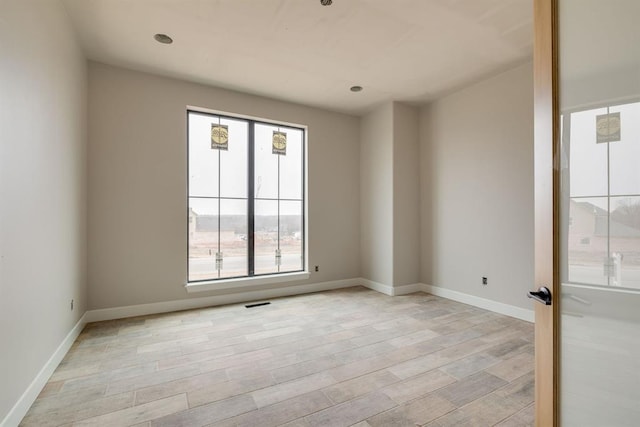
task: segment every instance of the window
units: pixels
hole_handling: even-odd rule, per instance
[[[188,283],[225,279],[262,276],[303,271],[305,267],[305,161],[305,129],[286,125],[281,125],[190,110],[188,114],[188,203],[189,221],[188,246]]]
[[[564,263],[563,282],[570,283],[640,289],[640,169],[637,164],[640,154],[640,102],[625,102],[618,104],[566,112],[562,117],[562,130],[563,162],[570,167],[563,173],[563,207],[564,217],[563,240],[567,253]]]

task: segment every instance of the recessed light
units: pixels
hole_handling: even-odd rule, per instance
[[[359,92],[363,90],[364,89],[360,86],[353,86],[349,89],[353,92]]]
[[[165,44],[169,44],[173,43],[173,39],[167,35],[159,33],[154,35],[154,39],[160,43]]]

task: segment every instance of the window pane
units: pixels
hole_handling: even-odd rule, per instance
[[[218,159],[220,150],[215,150],[211,148],[211,128],[212,124],[218,124],[218,117],[190,112],[188,116],[189,163],[189,196],[204,196],[213,197],[218,196]]]
[[[220,277],[231,277],[246,276],[248,272],[247,213],[247,200],[236,200],[220,199],[221,214],[220,221],[220,249],[223,259]]]
[[[610,235],[611,255],[613,268],[610,286],[640,289],[640,196],[636,197],[612,197],[611,202],[611,214]]]
[[[303,130],[287,128],[281,128],[281,132],[285,132],[287,135],[286,155],[280,155],[280,199],[291,199],[302,200],[302,186],[303,158],[302,154],[303,142]]]
[[[620,113],[620,141],[610,142],[610,183],[612,195],[623,195],[640,194],[640,167],[638,167],[640,160],[640,103],[634,103],[609,108],[611,113]]]
[[[188,238],[189,246],[189,281],[213,279],[218,277],[216,266],[215,258],[218,247],[218,199],[205,199],[189,198],[189,234]]]
[[[602,285],[608,285],[608,277],[605,270],[606,265],[608,240],[607,231],[608,214],[606,197],[598,198],[585,198],[571,199],[569,210],[568,255],[568,278],[570,282],[575,283]]]
[[[235,120],[223,118],[220,123],[228,127],[228,150],[220,150],[221,186],[220,191],[222,197],[247,198],[247,173],[248,151],[248,123],[244,121]]]
[[[255,274],[259,274],[274,273],[279,271],[276,261],[276,251],[278,247],[278,201],[273,201],[255,200],[255,221],[254,244],[255,262],[254,264]]]
[[[302,202],[286,201],[280,201],[280,236],[281,264],[280,272],[302,270],[303,266],[303,254],[302,209]]]
[[[600,108],[571,114],[570,137],[570,196],[607,196],[607,143],[597,143],[596,132],[596,116],[606,114],[606,108]]]
[[[274,199],[278,198],[278,161],[279,155],[273,154],[272,145],[273,132],[278,130],[279,127],[261,124],[255,124],[255,198],[267,198]]]

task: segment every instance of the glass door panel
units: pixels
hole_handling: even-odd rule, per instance
[[[560,424],[564,426],[640,426],[640,25],[640,2],[633,0],[558,0],[558,10],[561,130],[562,134],[560,230],[561,245],[560,262],[561,291],[560,298],[560,380],[559,384]]]
[[[567,264],[568,281],[572,283],[599,285],[604,286],[608,285],[608,277],[604,271],[604,262],[607,256],[608,237],[607,233],[607,197],[597,197],[591,198],[581,197],[570,199],[569,210],[569,223],[567,237],[568,255]]]
[[[607,175],[608,171],[607,152],[607,144],[596,143],[596,134],[594,130],[597,116],[606,113],[606,109],[598,108],[564,115],[564,120],[569,122],[567,127],[571,142],[570,149],[570,160],[573,165],[581,165],[570,168],[570,196],[575,197],[607,196]]]
[[[640,289],[640,195],[630,197],[611,197],[610,249],[610,254],[612,262],[611,280],[610,285],[622,288]]]
[[[620,114],[620,124],[624,123],[625,127],[620,129],[620,140],[610,144],[610,177],[611,193],[621,195],[640,194],[640,145],[638,142],[640,139],[640,125],[637,121],[640,116],[640,102],[633,102],[620,105],[616,105],[609,108],[610,113],[615,114]]]

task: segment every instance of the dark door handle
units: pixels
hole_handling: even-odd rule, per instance
[[[537,301],[546,305],[551,305],[552,299],[551,291],[546,287],[540,287],[538,291],[532,291],[528,292],[528,298],[531,298]]]

